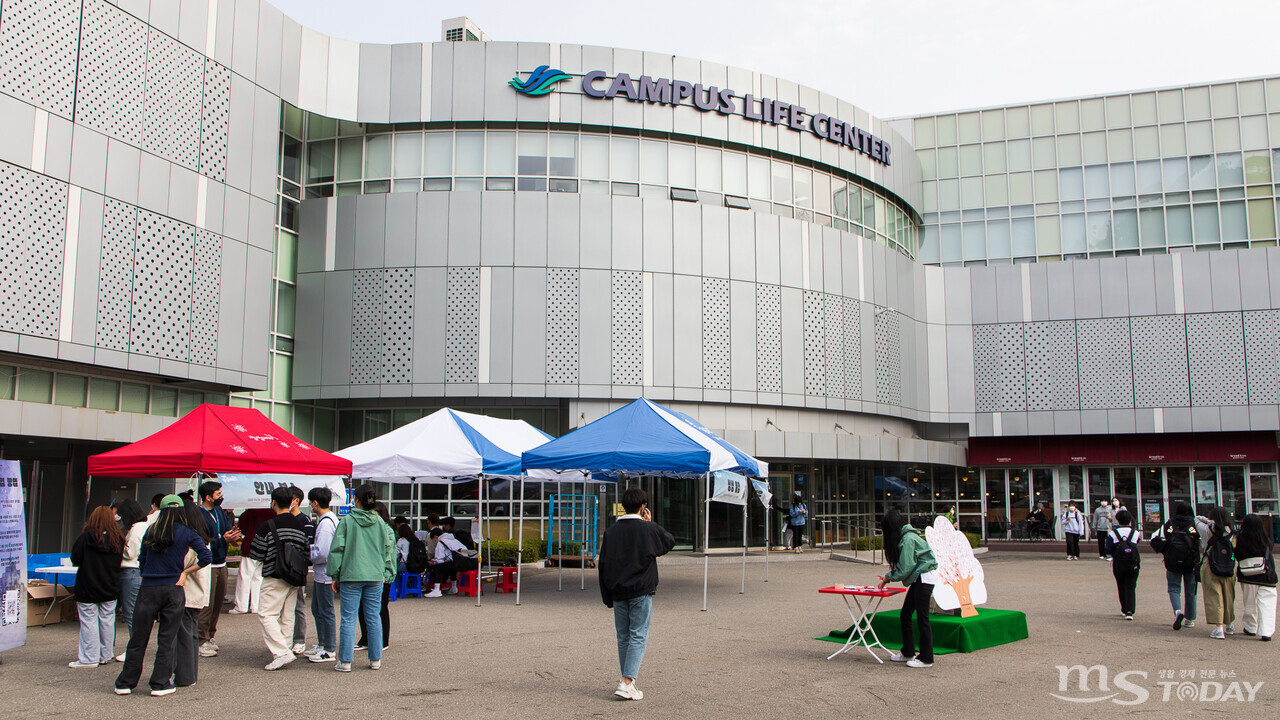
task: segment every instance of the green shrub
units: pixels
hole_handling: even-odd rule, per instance
[[[982,544],[982,539],[979,533],[964,532],[964,533],[972,549],[973,548],[979,548]]]
[[[850,550],[866,551],[870,549],[881,550],[883,546],[883,538],[879,536],[870,537],[864,536],[853,538],[850,542]]]
[[[567,556],[577,556],[581,554],[581,543],[577,542],[561,542],[557,545],[545,540],[541,541],[542,557],[547,557],[551,555],[556,554]]]
[[[481,552],[486,561],[491,557],[494,564],[500,564],[509,558],[516,558],[520,543],[516,540],[489,540],[481,547]],[[544,543],[539,539],[525,539],[521,556],[523,562],[527,563],[540,561],[544,557],[542,548]]]

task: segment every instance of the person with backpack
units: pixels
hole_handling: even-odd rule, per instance
[[[1127,510],[1121,510],[1115,515],[1116,527],[1107,535],[1106,546],[1108,556],[1112,558],[1112,572],[1117,584],[1122,616],[1125,620],[1132,621],[1136,608],[1136,585],[1140,571],[1141,561],[1138,543],[1141,539],[1141,534],[1133,526],[1133,515]]]
[[[1249,636],[1259,636],[1261,641],[1270,641],[1275,629],[1277,605],[1277,574],[1272,549],[1272,543],[1265,532],[1261,517],[1256,514],[1249,514],[1243,519],[1236,541],[1237,579],[1240,584],[1243,598],[1243,633]]]
[[[369,668],[380,669],[384,642],[379,606],[384,584],[395,577],[395,540],[390,526],[382,520],[375,509],[378,504],[376,490],[369,484],[356,488],[352,494],[355,504],[350,513],[338,523],[328,552],[327,573],[333,581],[333,590],[341,597],[338,654],[335,670],[350,673],[354,655],[358,613],[364,617],[371,643],[368,648]]]
[[[1067,560],[1079,560],[1080,554],[1080,539],[1085,531],[1085,519],[1083,515],[1077,508],[1075,502],[1069,502],[1066,509],[1061,513],[1061,523],[1066,539]]]
[[[1225,639],[1225,635],[1234,633],[1235,575],[1236,571],[1234,537],[1230,512],[1224,507],[1216,506],[1210,510],[1208,517],[1196,516],[1197,530],[1206,538],[1204,558],[1201,569],[1201,580],[1204,587],[1203,596],[1207,623],[1213,626],[1209,636],[1214,639]]]
[[[1106,539],[1113,526],[1114,516],[1112,505],[1104,502],[1097,507],[1092,516],[1093,520],[1092,524],[1098,546],[1099,560],[1105,560],[1110,558],[1106,553]]]
[[[304,520],[290,513],[293,497],[290,487],[283,486],[274,488],[271,494],[271,509],[276,516],[259,526],[252,540],[249,557],[261,565],[262,583],[258,609],[265,644],[272,655],[272,660],[263,668],[268,671],[279,670],[296,659],[292,649],[298,588],[306,582],[310,542]]]
[[[1167,589],[1174,613],[1173,629],[1177,631],[1185,627],[1194,627],[1197,614],[1197,597],[1200,560],[1200,535],[1195,526],[1192,506],[1187,501],[1180,501],[1175,504],[1173,517],[1160,528],[1151,539],[1151,545],[1155,551],[1162,554],[1166,571]]]
[[[410,529],[408,525],[404,525],[401,537],[397,541],[398,553],[402,542],[405,543],[404,562],[403,572],[420,575],[428,570],[430,563],[426,542],[418,538],[416,533]]]

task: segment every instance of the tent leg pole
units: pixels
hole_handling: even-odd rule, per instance
[[[708,580],[709,568],[709,513],[711,492],[710,481],[710,472],[704,475],[706,495],[704,501],[705,508],[704,527],[704,587],[702,611],[705,612],[707,608]]]
[[[519,537],[517,553],[517,578],[516,605],[519,606],[520,602],[522,562],[523,536],[524,521],[523,508],[524,482],[525,476],[523,471],[520,480],[519,511]]]
[[[485,478],[482,473],[478,478],[478,499],[477,516],[476,521],[479,525],[480,534],[483,542],[487,536],[485,532],[483,520],[484,519],[483,506],[485,491]],[[481,606],[481,599],[483,588],[483,582],[482,578],[483,572],[484,558],[482,553],[478,555],[475,592],[476,601],[475,605],[477,608]]]
[[[747,523],[748,519],[747,508],[744,496],[743,513],[743,540],[742,561],[741,584],[740,594],[745,594],[745,575],[747,555],[748,534],[747,533]]]
[[[562,532],[556,533],[556,515],[553,501],[552,506],[553,510],[549,525],[553,534],[556,538],[555,550],[556,548],[558,575],[558,592],[563,592],[563,555],[560,550]],[[560,501],[563,507],[563,495],[561,482],[557,479],[557,492],[556,496]]]
[[[766,506],[765,510],[766,514],[765,521],[765,562],[766,570],[764,583],[769,581],[769,553],[771,541],[769,517],[772,509]]]

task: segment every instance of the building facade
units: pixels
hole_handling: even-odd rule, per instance
[[[1280,116],[1280,80],[1267,79],[886,121],[819,91],[760,73],[651,52],[561,44],[447,41],[390,46],[328,38],[253,0],[5,0],[0,10],[0,178],[3,266],[10,270],[0,323],[0,428],[4,457],[22,460],[33,549],[57,550],[76,534],[86,503],[150,489],[151,484],[86,482],[86,455],[145,436],[201,401],[252,405],[301,438],[329,450],[359,442],[444,406],[523,419],[559,435],[642,395],[684,411],[773,467],[775,493],[801,492],[823,524],[815,540],[845,540],[888,502],[924,516],[956,503],[964,528],[997,537],[1017,532],[1031,506],[1118,495],[1156,521],[1180,498],[1276,514],[1276,431],[1280,429],[1280,287],[1268,109]],[[475,485],[390,488],[394,513],[477,512]],[[651,483],[663,521],[691,546],[701,534],[697,483]],[[500,486],[483,501],[505,535],[520,507],[515,486]],[[714,512],[712,545],[741,537],[741,516]],[[543,518],[550,488],[526,488],[525,518]],[[749,516],[753,541],[764,542],[762,513]]]

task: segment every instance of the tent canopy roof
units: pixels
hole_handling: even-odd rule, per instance
[[[266,473],[310,475],[348,475],[352,469],[349,461],[314,447],[285,431],[255,409],[202,404],[166,428],[129,445],[89,457],[88,472],[92,476],[137,477],[181,477],[199,473],[215,474],[221,472],[260,474]]]

